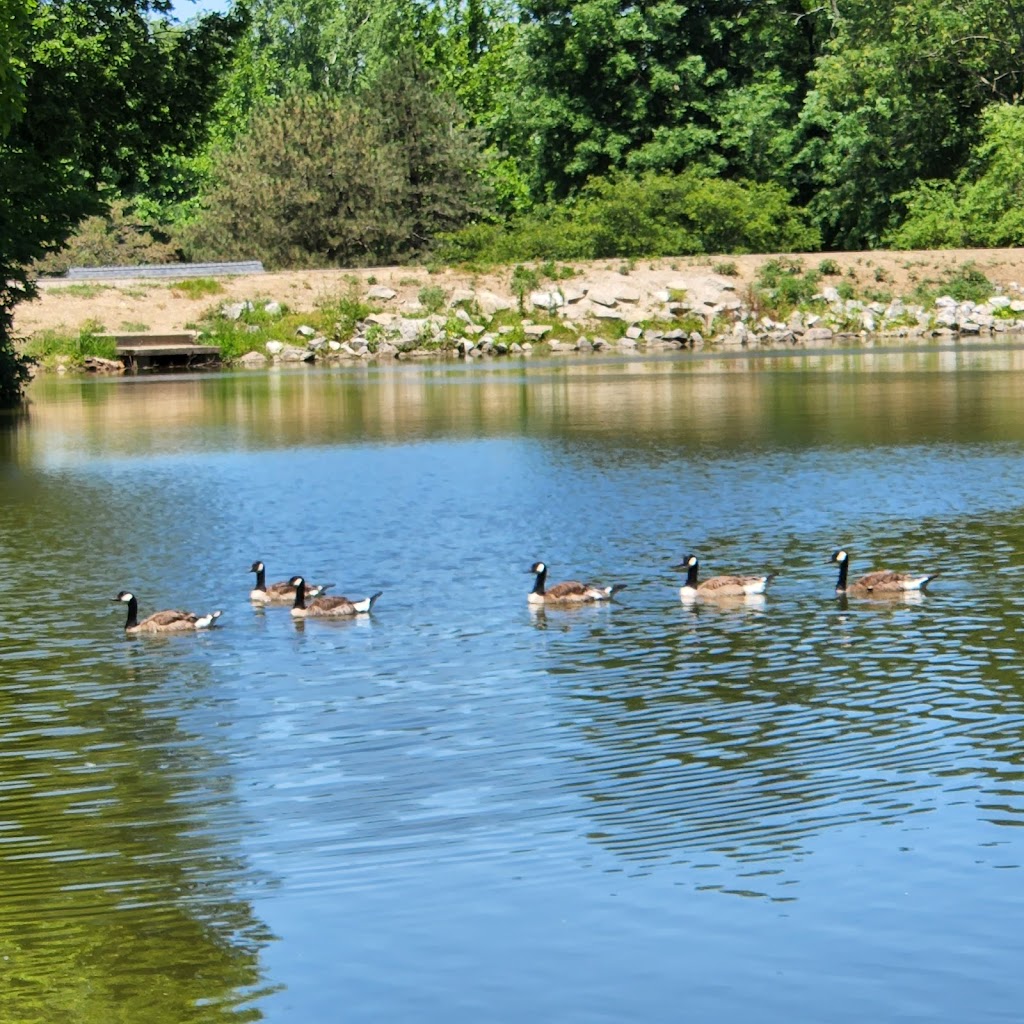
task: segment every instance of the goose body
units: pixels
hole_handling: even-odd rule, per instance
[[[121,591],[112,601],[128,604],[127,620],[124,629],[126,634],[157,633],[168,633],[201,630],[211,627],[222,614],[221,610],[200,614],[178,610],[161,610],[140,621],[138,617],[138,603],[134,594],[129,591]]]
[[[761,576],[747,575],[722,575],[711,577],[698,584],[699,562],[695,555],[689,555],[674,569],[687,571],[687,578],[680,590],[680,599],[686,602],[702,599],[743,598],[764,594],[768,584],[775,577],[774,573]]]
[[[546,588],[547,566],[542,562],[535,562],[527,572],[535,574],[535,586],[528,596],[528,603],[535,605],[572,605],[586,603],[609,601],[619,592],[625,588],[624,584],[609,586],[603,586],[575,581],[565,581]]]
[[[351,600],[343,596],[316,597],[306,605],[306,584],[303,577],[295,576],[290,579],[289,584],[294,588],[295,594],[291,615],[296,618],[315,617],[331,617],[340,618],[369,613],[382,592],[378,591],[370,596],[357,600]]]
[[[266,583],[265,568],[263,561],[255,561],[249,571],[256,574],[256,581],[254,589],[250,591],[250,600],[257,604],[279,603],[283,604],[295,602],[295,587],[289,582]],[[310,598],[318,597],[335,584],[314,585],[306,583],[306,595]]]
[[[852,582],[848,581],[849,554],[841,548],[832,554],[830,561],[840,566],[836,589],[838,595],[872,596],[881,595],[895,595],[922,591],[937,574],[919,574],[881,570],[871,572]]]

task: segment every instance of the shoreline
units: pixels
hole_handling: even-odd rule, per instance
[[[871,348],[1010,340],[1024,334],[1024,250],[951,250],[922,252],[770,254],[627,262],[617,261],[492,268],[486,271],[405,267],[279,272],[201,279],[201,289],[186,281],[139,278],[87,282],[51,279],[41,283],[39,299],[17,308],[15,330],[32,344],[45,338],[45,372],[83,369],[81,335],[190,332],[200,343],[218,345],[230,369],[310,362],[332,365],[440,360],[613,354],[637,359],[672,351],[741,351]],[[955,299],[941,290],[947,282],[975,284],[975,301]],[[93,372],[123,372],[119,364],[89,358]],[[913,301],[924,294],[932,306]]]

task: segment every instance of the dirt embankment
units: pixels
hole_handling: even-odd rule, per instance
[[[222,293],[193,297],[167,280],[143,279],[74,283],[56,280],[42,283],[40,299],[17,308],[15,328],[22,337],[46,330],[74,333],[87,324],[100,331],[171,333],[193,328],[213,306],[249,299],[277,300],[296,311],[311,311],[325,301],[354,289],[363,294],[374,284],[389,287],[398,294],[388,305],[397,308],[416,302],[423,288],[441,288],[449,295],[460,289],[484,290],[512,298],[512,267],[478,275],[451,269],[432,273],[420,267],[390,267],[354,270],[307,270],[221,278]],[[897,252],[863,252],[797,255],[786,254],[784,258],[800,260],[805,271],[814,269],[825,260],[831,261],[860,297],[878,294],[908,297],[919,284],[939,281],[970,264],[1007,295],[1024,296],[1024,249],[992,249]],[[600,288],[615,282],[642,293],[681,284],[694,299],[709,291],[720,292],[724,282],[742,298],[766,261],[781,258],[775,254],[626,262],[617,260],[560,264],[576,271],[571,283]]]

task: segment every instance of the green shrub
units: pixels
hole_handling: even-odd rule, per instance
[[[801,261],[781,257],[766,262],[759,269],[754,287],[757,293],[758,305],[767,313],[783,317],[793,310],[811,303],[820,286],[821,274],[817,271],[804,272]]]
[[[419,302],[429,313],[434,314],[440,313],[445,306],[446,298],[445,290],[439,286],[427,286],[420,289],[418,296]]]
[[[831,258],[827,258],[820,261],[817,268],[819,273],[824,276],[837,276],[841,274],[841,270],[837,261]]]
[[[914,302],[926,306],[931,305],[940,296],[947,295],[959,301],[983,302],[996,292],[995,286],[977,266],[971,261],[945,272],[939,279],[920,282],[914,290],[911,297]]]
[[[453,262],[502,262],[648,258],[687,254],[808,250],[820,246],[820,235],[808,225],[802,210],[792,206],[790,194],[775,184],[723,180],[697,168],[678,174],[648,173],[638,177],[624,174],[592,179],[575,198],[539,207],[502,225],[478,224],[442,238],[438,255]]]
[[[538,273],[534,270],[518,264],[514,269],[511,278],[510,286],[512,291],[516,296],[520,312],[525,309],[525,294],[539,287],[540,281]]]
[[[973,148],[967,166],[954,181],[940,180],[919,181],[909,190],[894,197],[894,202],[906,210],[902,219],[883,239],[883,244],[899,249],[968,247],[1019,246],[1024,244],[1024,212],[1020,200],[1024,187],[1024,111],[1016,104],[994,103],[983,111],[980,121],[980,140]]]

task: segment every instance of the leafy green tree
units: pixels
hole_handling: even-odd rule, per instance
[[[422,59],[424,50],[423,40],[437,36],[441,23],[441,9],[436,5],[413,0],[251,0],[247,6],[251,20],[249,52],[259,54],[266,93],[277,98],[296,91],[327,92],[349,96],[372,80],[398,54],[414,52]],[[246,75],[249,71],[239,63],[235,69]]]
[[[27,0],[0,0],[0,139],[4,136],[23,109],[25,66],[21,51],[29,23],[29,8]]]
[[[1018,101],[1024,87],[1024,11],[1019,3],[1000,0],[935,0],[926,4],[915,0],[858,0],[833,6],[833,35],[809,79],[810,88],[800,123],[804,142],[795,179],[814,196],[809,207],[830,247],[857,248],[876,245],[904,216],[903,200],[919,180],[951,180],[962,170],[981,129],[981,112],[993,102]],[[930,200],[941,199],[934,190]]]
[[[955,181],[921,181],[899,199],[907,208],[906,219],[885,238],[886,245],[897,248],[1024,246],[1024,108],[1000,102],[989,107],[981,115],[981,139],[973,149],[966,167]]]
[[[307,92],[297,93],[255,114],[251,128],[216,161],[213,184],[204,197],[205,211],[184,235],[184,242],[195,258],[261,258],[270,265],[357,265],[406,260],[425,251],[439,232],[456,229],[478,210],[480,154],[473,135],[459,127],[460,117],[452,102],[434,90],[426,72],[411,57],[393,62],[359,96],[348,98]]]
[[[99,212],[115,186],[129,192],[157,182],[168,155],[188,151],[204,139],[204,119],[216,95],[217,81],[243,23],[237,18],[212,15],[183,30],[150,13],[167,10],[168,4],[131,0],[52,0],[31,7],[27,17],[19,13],[15,0],[1,0],[4,19],[20,32],[4,38],[0,100],[6,131],[0,138],[0,333],[0,402],[16,401],[27,377],[25,363],[15,355],[11,333],[13,306],[35,294],[26,267],[60,248],[82,218]]]
[[[30,19],[7,60],[24,71],[5,87],[0,108],[9,111],[10,128],[0,142],[0,323],[0,400],[15,401],[24,382],[24,364],[14,355],[12,332],[14,306],[35,293],[25,267],[60,248],[82,218],[101,211],[106,197],[116,188],[128,193],[156,184],[168,155],[196,149],[205,135],[204,119],[215,97],[219,77],[242,23],[237,18],[211,15],[184,29],[149,14],[167,10],[167,4],[132,0],[49,0],[32,8]],[[18,100],[18,81],[23,81],[23,102]]]
[[[717,0],[699,5],[672,0],[525,0],[521,58],[516,65],[521,100],[509,109],[507,149],[520,153],[525,141],[534,197],[566,197],[590,179],[615,169],[677,171],[696,163],[729,174],[765,173],[765,167],[739,161],[742,154],[763,146],[763,137],[753,143],[736,129],[743,110],[758,107],[758,134],[786,135],[796,122],[801,95],[799,86],[819,44],[806,33],[819,16],[801,11],[792,16],[773,4],[751,4],[738,0]],[[753,86],[744,104],[728,103],[731,92]],[[784,88],[774,71],[795,85]],[[769,175],[784,173],[782,165]]]

